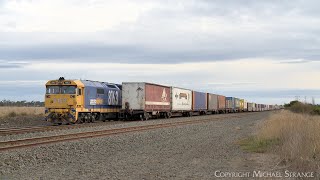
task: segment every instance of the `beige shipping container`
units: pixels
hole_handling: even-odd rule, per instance
[[[207,93],[209,94],[207,94],[208,96],[207,100],[208,99],[207,103],[208,101],[208,105],[207,108],[208,106],[208,111],[217,111],[218,109],[218,95],[214,94]]]
[[[174,87],[171,87],[172,106],[171,110],[174,111],[191,111],[192,109],[192,92],[191,90]]]

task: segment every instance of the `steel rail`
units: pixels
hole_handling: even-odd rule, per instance
[[[149,125],[136,126],[120,128],[95,131],[76,133],[51,136],[22,139],[17,140],[5,141],[0,142],[0,152],[10,150],[36,146],[41,145],[62,142],[69,141],[78,140],[96,137],[115,135],[120,134],[132,132],[137,132],[156,129],[167,128],[186,125],[202,123],[209,122],[215,120],[223,119],[228,118],[240,118],[245,116],[234,115],[236,116],[218,117],[214,118],[214,115],[210,118],[198,120],[193,120],[174,122]]]

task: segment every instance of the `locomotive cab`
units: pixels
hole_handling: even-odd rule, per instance
[[[46,84],[45,107],[46,120],[53,123],[62,124],[62,122],[73,123],[77,122],[77,118],[76,108],[81,107],[83,87],[80,87],[75,81],[71,80],[66,80],[63,78],[59,78],[59,80],[55,80],[49,81]]]

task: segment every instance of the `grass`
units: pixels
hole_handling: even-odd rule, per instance
[[[307,168],[315,170],[320,166],[320,116],[311,115],[308,113],[294,113],[290,111],[284,110],[270,116],[264,123],[260,125],[259,129],[254,136],[243,140],[239,142],[240,146],[244,149],[251,152],[270,152],[278,154],[285,162],[289,162],[292,167],[298,167],[298,169],[305,169]]]
[[[276,145],[279,145],[280,143],[279,139],[262,139],[254,137],[251,137],[244,139],[238,142],[240,143],[238,143],[242,148],[242,149],[247,151],[259,153],[263,153],[267,151],[272,147]]]
[[[44,108],[42,107],[0,107],[0,118],[9,117],[25,116],[34,115],[43,115],[44,113]]]

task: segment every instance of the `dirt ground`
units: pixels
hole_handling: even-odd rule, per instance
[[[284,177],[284,170],[279,165],[279,160],[276,156],[268,154],[258,154],[246,152],[241,149],[237,143],[241,139],[252,135],[256,129],[256,125],[260,123],[269,116],[272,112],[262,112],[260,113],[250,113],[240,118],[230,117],[226,116],[224,119],[189,125],[139,132],[129,133],[112,136],[46,145],[7,152],[0,154],[0,179],[97,179],[233,179],[226,173],[236,173],[240,174],[249,173],[248,177],[244,177],[241,179],[257,179],[257,177],[253,177],[253,172],[280,172],[282,177],[266,177],[258,179],[291,179]]]

